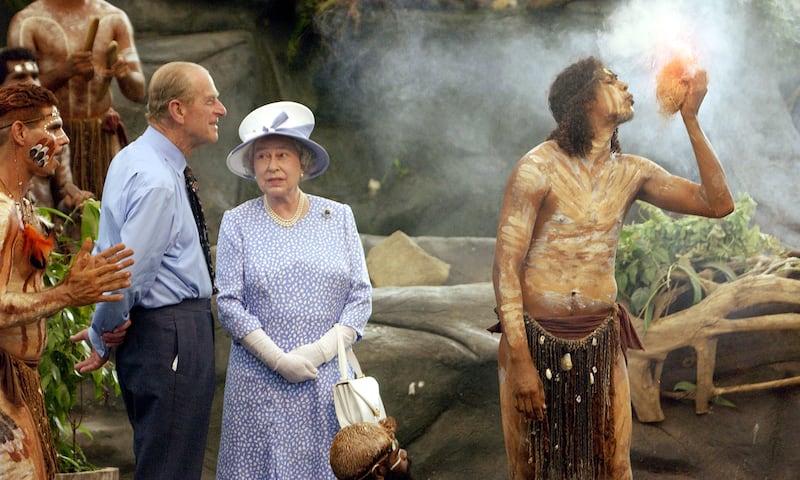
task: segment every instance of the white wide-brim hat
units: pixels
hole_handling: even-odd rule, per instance
[[[234,148],[227,157],[227,166],[231,172],[245,179],[254,180],[253,161],[252,153],[254,140],[268,136],[277,135],[293,138],[307,147],[312,153],[311,163],[305,173],[305,178],[309,179],[317,177],[327,169],[330,161],[327,151],[321,146],[309,138],[315,124],[314,116],[310,109],[299,103],[287,101],[281,101],[262,106],[254,110],[243,119],[239,127],[239,136],[243,143]]]

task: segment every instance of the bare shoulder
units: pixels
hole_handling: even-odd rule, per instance
[[[10,198],[5,195],[0,195],[0,246],[6,241],[6,236],[11,224],[13,216],[16,215],[15,204]]]
[[[529,161],[534,163],[543,164],[549,163],[555,157],[563,154],[555,141],[550,140],[539,144],[526,153],[522,158],[523,161]]]
[[[124,14],[126,13],[120,8],[104,0],[94,0],[92,3],[92,9],[94,14],[115,14],[119,13]]]
[[[557,157],[558,147],[548,141],[538,145],[529,151],[518,161],[509,178],[508,186],[512,195],[527,195],[546,190],[555,164],[558,162]]]
[[[641,165],[654,164],[653,160],[650,160],[645,157],[638,155],[626,153],[615,154],[615,160],[622,163],[631,163]]]
[[[120,8],[102,0],[94,2],[92,10],[92,15],[102,18],[104,22],[108,22],[121,23],[126,25],[130,23],[126,12]]]
[[[615,159],[620,165],[638,173],[642,178],[650,178],[657,175],[667,174],[666,170],[655,162],[642,156],[631,154],[618,154]]]
[[[526,153],[520,160],[517,165],[517,170],[537,171],[543,173],[550,169],[553,165],[557,163],[560,156],[563,156],[563,154],[554,141],[547,141],[538,145]]]

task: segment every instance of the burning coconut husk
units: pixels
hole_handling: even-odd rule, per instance
[[[696,60],[693,56],[687,55],[678,55],[664,65],[658,74],[656,80],[657,85],[656,92],[656,96],[662,115],[669,116],[679,111],[685,99],[689,89],[689,82],[694,76],[698,68]]]

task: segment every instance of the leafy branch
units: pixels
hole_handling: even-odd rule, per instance
[[[756,202],[748,195],[743,195],[737,200],[734,212],[722,219],[688,216],[673,217],[656,207],[640,202],[636,204],[642,222],[627,225],[622,229],[616,261],[616,277],[620,300],[628,304],[632,312],[644,320],[645,328],[655,319],[664,314],[680,295],[688,294],[692,305],[698,303],[715,286],[716,282],[733,280],[750,268],[748,260],[769,251],[777,252],[783,249],[776,238],[761,232],[757,226],[750,226],[755,212]]]
[[[83,415],[83,389],[87,378],[91,380],[96,398],[107,399],[111,391],[118,396],[120,391],[113,365],[108,363],[102,368],[85,375],[77,373],[73,365],[89,356],[90,348],[83,343],[73,343],[69,337],[90,325],[95,305],[80,307],[66,307],[47,321],[48,335],[47,344],[38,369],[42,380],[46,409],[59,457],[60,471],[65,472],[87,471],[97,469],[87,459],[77,440],[79,431],[91,439],[93,435],[82,425]],[[58,283],[69,271],[74,255],[81,242],[63,233],[58,239],[60,247],[58,252],[52,253],[45,274],[45,284],[50,286]],[[100,202],[90,199],[84,204],[80,217],[80,238],[90,237],[96,240],[99,221]],[[67,215],[55,209],[37,207],[37,214],[62,223],[62,232],[68,232],[77,227],[73,219],[79,212]]]

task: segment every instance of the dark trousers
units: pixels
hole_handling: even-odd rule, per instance
[[[143,480],[183,480],[200,479],[206,443],[215,384],[213,325],[209,299],[185,301],[177,305],[153,309],[134,308],[131,312],[132,323],[126,334],[124,342],[116,351],[116,367],[127,412],[134,431],[134,450],[136,461],[135,478]]]

